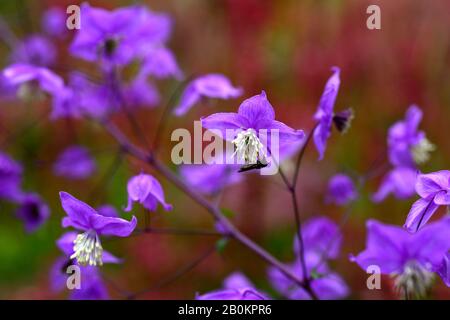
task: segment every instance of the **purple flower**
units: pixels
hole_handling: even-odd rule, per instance
[[[450,205],[450,171],[446,170],[439,171],[427,174],[421,174],[417,176],[417,180],[415,185],[415,189],[417,193],[421,198],[413,204],[407,217],[404,227],[411,232],[416,232],[425,225],[440,205],[441,206],[446,206]]]
[[[132,211],[133,202],[138,202],[144,206],[147,209],[154,212],[157,208],[159,202],[167,212],[172,209],[172,205],[165,202],[164,192],[160,183],[152,176],[147,174],[142,173],[133,177],[129,180],[127,185],[128,197],[128,204],[124,211]]]
[[[435,271],[442,279],[446,285],[446,286],[450,287],[450,253],[447,253],[444,257],[442,261],[435,270]]]
[[[49,35],[54,37],[61,38],[67,34],[67,30],[66,23],[67,16],[63,9],[56,7],[52,7],[45,11],[42,18],[41,22],[41,26],[44,31]]]
[[[422,297],[431,284],[432,275],[431,272],[431,267],[441,262],[444,255],[450,248],[450,218],[446,218],[439,221],[429,224],[416,233],[412,234],[400,227],[381,223],[375,220],[369,220],[366,225],[368,234],[367,236],[366,249],[354,257],[350,259],[355,262],[364,270],[373,265],[377,266],[380,270],[381,274],[391,274],[396,275],[396,284],[397,288],[406,291],[407,295],[415,294]]]
[[[81,9],[81,23],[82,27],[78,32],[70,48],[71,53],[76,56],[92,62],[99,61],[105,64],[107,67],[115,65],[125,65],[131,62],[132,60],[141,56],[151,47],[158,45],[166,41],[170,32],[170,20],[167,16],[149,12],[145,7],[137,6],[120,8],[113,11],[109,11],[99,8],[90,7],[86,2]]]
[[[21,197],[19,204],[19,207],[16,213],[17,217],[24,222],[25,230],[30,233],[35,231],[48,219],[50,215],[50,211],[48,206],[42,200],[37,194],[26,194]]]
[[[73,248],[74,242],[77,237],[77,232],[66,232],[56,241],[56,245],[63,254],[63,256],[59,257],[52,266],[50,270],[50,281],[51,287],[53,292],[59,292],[63,290],[66,286],[66,282],[68,277],[67,268],[72,265],[77,265],[77,262],[70,257],[74,254]],[[121,260],[110,253],[104,250],[103,255],[103,263],[112,263],[114,264],[121,263]],[[96,267],[86,266],[80,266],[79,265],[82,277],[85,272],[89,273],[93,273]],[[82,283],[82,290],[86,286],[90,286],[83,278]]]
[[[183,77],[183,74],[178,65],[175,58],[174,54],[168,49],[164,47],[156,47],[149,50],[144,59],[141,71],[143,73],[146,75],[151,75],[158,79],[162,79],[172,77],[180,81]]]
[[[328,218],[326,217],[315,217],[315,218],[308,220],[304,225],[302,232],[305,251],[311,252],[328,259],[336,259],[338,256],[341,248],[342,238],[338,225]],[[299,245],[298,241],[294,241],[294,252],[299,253]]]
[[[296,143],[300,141],[304,138],[304,132],[301,130],[296,130],[275,119],[275,113],[273,107],[267,99],[265,92],[263,90],[260,95],[256,95],[246,100],[241,104],[237,113],[217,113],[201,119],[202,126],[207,129],[214,130],[214,133],[220,134],[223,139],[231,140],[235,147],[237,157],[239,162],[252,165],[254,164],[267,162],[267,152],[266,151],[271,144],[270,137],[272,133],[277,133],[279,138],[279,145],[274,147],[282,148],[287,145]],[[263,142],[267,144],[266,147]]]
[[[429,152],[434,150],[434,146],[427,140],[423,131],[417,130],[422,117],[422,111],[415,105],[411,105],[407,111],[404,120],[396,123],[389,129],[388,137],[389,161],[395,166],[405,166],[415,168],[415,163],[420,164],[429,160]]]
[[[236,272],[227,277],[224,281],[224,288],[219,290],[213,291],[196,297],[196,300],[266,300],[271,299],[264,294],[256,290],[251,282],[241,273]]]
[[[180,175],[191,187],[200,192],[209,195],[213,195],[219,192],[226,187],[238,183],[243,180],[242,175],[238,174],[235,166],[224,164],[202,164],[198,165],[194,164],[184,165],[180,167]]]
[[[334,203],[338,205],[345,205],[353,201],[357,198],[357,192],[354,184],[352,179],[348,176],[344,174],[336,174],[329,180],[328,187],[328,191],[327,200]]]
[[[311,283],[311,288],[320,300],[332,300],[345,298],[349,293],[349,289],[345,282],[337,273],[330,271],[326,263],[323,262],[321,256],[311,252],[307,252],[305,256],[308,276],[312,278]],[[296,284],[290,279],[288,278],[276,268],[270,267],[268,271],[268,277],[270,282],[275,289],[286,298],[298,300],[308,300],[312,298],[304,289]],[[304,278],[300,261],[298,260],[288,266],[300,279]]]
[[[126,237],[130,235],[136,227],[137,219],[133,216],[130,222],[120,218],[104,216],[100,214],[94,209],[85,203],[77,199],[65,192],[60,192],[61,203],[63,208],[67,215],[62,221],[63,228],[71,226],[84,232],[78,235],[74,242],[73,250],[74,252],[70,258],[77,260],[78,264],[94,266],[103,264],[103,249],[101,245],[99,235],[110,236]]]
[[[48,93],[53,96],[58,94],[62,90],[64,90],[64,83],[61,77],[60,77],[48,69],[43,67],[38,67],[33,65],[27,64],[18,63],[9,66],[3,70],[2,74],[4,78],[9,84],[14,85],[21,85],[28,82],[33,81],[37,82],[41,90]]]
[[[304,226],[303,230],[303,238],[305,261],[307,274],[306,276],[311,279],[311,287],[319,299],[338,299],[345,298],[349,293],[349,289],[341,277],[336,273],[330,270],[327,264],[327,259],[334,259],[338,257],[342,240],[342,236],[336,224],[326,217],[319,217],[308,221]],[[311,299],[310,295],[302,288],[295,284],[292,280],[288,278],[276,268],[272,267],[268,269],[268,278],[274,288],[282,295],[290,299]],[[301,279],[305,278],[299,257],[299,243],[297,239],[294,243],[294,251],[297,256],[296,260],[287,266]]]
[[[138,106],[147,107],[153,107],[157,105],[160,101],[160,96],[158,90],[151,84],[147,81],[146,76],[140,74],[127,85],[124,89],[122,93],[127,107],[133,108]]]
[[[415,190],[414,187],[418,173],[417,170],[406,167],[398,167],[393,169],[384,177],[380,186],[377,192],[372,196],[372,200],[377,203],[383,201],[388,195],[392,193],[397,199],[405,199],[409,198],[414,195]]]
[[[92,158],[88,150],[81,146],[75,145],[66,148],[59,156],[53,167],[53,171],[55,175],[65,177],[71,179],[84,179],[89,177],[92,175],[96,168],[95,162]]]
[[[56,60],[57,52],[55,47],[52,42],[45,37],[41,35],[35,34],[37,35],[32,35],[21,41],[16,44],[11,54],[11,59],[10,59],[13,63],[17,63],[28,64],[43,67],[47,67],[53,65]]]
[[[18,201],[22,196],[21,186],[22,172],[23,170],[21,165],[6,154],[0,151],[0,198],[12,201]]]
[[[329,79],[326,84],[316,112],[313,118],[318,122],[316,129],[315,128],[313,137],[319,156],[319,160],[322,160],[326,149],[327,141],[331,134],[332,124],[334,122],[339,131],[344,132],[348,129],[350,121],[353,116],[353,112],[349,109],[343,111],[335,114],[334,111],[334,107],[340,84],[340,69],[334,66],[331,70],[333,71],[333,75]]]
[[[181,116],[188,112],[189,110],[203,98],[228,99],[239,97],[242,93],[242,89],[233,86],[228,78],[221,74],[206,74],[208,75],[201,76],[191,81],[186,87],[180,98],[179,104],[175,107],[174,112],[176,116]]]

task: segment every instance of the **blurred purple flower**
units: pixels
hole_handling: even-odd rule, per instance
[[[302,231],[304,247],[305,247],[305,252],[309,252],[314,253],[327,259],[336,259],[338,256],[341,248],[342,238],[342,234],[340,233],[338,225],[330,219],[326,217],[316,217],[307,221],[304,225]],[[299,254],[299,242],[294,240],[294,252]]]
[[[41,67],[48,67],[54,64],[56,60],[57,56],[57,52],[55,47],[53,43],[45,37],[39,34],[35,34],[28,37],[23,40],[18,42],[15,47],[12,51],[10,60],[13,63],[29,64]]]
[[[32,81],[36,81],[39,86],[41,90],[53,96],[61,92],[64,88],[64,83],[61,77],[60,77],[48,69],[43,67],[34,66],[34,65],[18,63],[9,66],[3,70],[2,74],[4,78],[9,84],[14,85],[21,85],[28,82]]]
[[[24,222],[25,230],[30,233],[35,231],[48,219],[50,215],[50,211],[48,206],[42,200],[37,194],[26,194],[21,197],[19,203],[19,207],[16,213],[17,217]]]
[[[422,117],[422,112],[419,107],[415,105],[411,105],[407,111],[404,120],[396,123],[389,129],[388,138],[389,160],[395,166],[404,166],[414,168],[416,164],[420,164],[429,160],[429,152],[434,150],[434,146],[427,140],[423,131],[417,130]]]
[[[397,276],[395,282],[398,289],[406,290],[408,295],[414,294],[418,296],[423,296],[431,284],[432,276],[431,267],[440,263],[450,248],[450,218],[447,217],[436,222],[429,224],[416,233],[412,234],[400,227],[381,223],[375,220],[369,220],[366,225],[368,234],[367,235],[366,249],[360,253],[355,257],[351,256],[351,261],[356,262],[365,272],[369,266],[375,265],[380,268],[381,274],[393,274]]]
[[[139,75],[134,79],[124,88],[123,93],[123,97],[126,103],[126,107],[135,108],[140,106],[145,107],[153,107],[157,105],[160,101],[160,96],[158,90],[153,85],[149,83],[145,76]]]
[[[444,257],[441,263],[435,268],[435,272],[440,276],[446,285],[446,286],[450,287],[450,253],[447,253]]]
[[[268,300],[271,299],[264,294],[259,292],[255,289],[253,285],[243,274],[239,272],[235,272],[228,277],[224,281],[224,288],[219,290],[213,291],[196,297],[196,300]]]
[[[103,264],[103,249],[101,245],[99,235],[110,236],[126,237],[130,235],[136,227],[137,219],[133,216],[131,221],[127,221],[121,218],[104,216],[100,214],[94,209],[85,203],[77,199],[65,192],[60,192],[61,203],[63,208],[67,215],[62,221],[62,226],[65,228],[70,226],[85,232],[78,234],[74,242],[73,253],[70,259],[76,259],[79,265],[85,265],[95,266]]]
[[[345,205],[355,200],[358,195],[354,184],[352,179],[348,176],[344,174],[336,174],[329,180],[328,187],[328,193],[326,197],[327,201],[332,202],[338,205]]]
[[[417,193],[421,198],[413,204],[407,217],[404,227],[410,232],[416,232],[425,225],[440,205],[441,206],[450,206],[450,171],[446,170],[439,171],[427,174],[421,174],[417,176],[417,180],[415,184],[415,189]]]
[[[319,160],[322,160],[326,149],[327,141],[331,134],[332,125],[334,121],[339,131],[344,132],[346,131],[353,116],[352,110],[348,109],[338,113],[334,114],[334,107],[340,84],[340,70],[337,66],[332,68],[333,75],[327,81],[316,112],[314,118],[317,122],[317,126],[314,132],[313,138],[319,155]]]
[[[203,98],[228,99],[239,97],[242,93],[242,89],[233,86],[228,78],[221,74],[206,74],[208,75],[201,76],[193,80],[187,85],[180,98],[179,104],[175,107],[174,111],[175,115],[180,116],[185,114],[196,104]]]
[[[178,65],[175,58],[174,54],[168,49],[164,47],[156,47],[154,48],[148,51],[148,52],[145,56],[142,67],[141,72],[146,75],[151,75],[158,79],[162,79],[172,77],[180,81],[183,78],[183,74]]]
[[[154,212],[157,208],[159,202],[167,212],[168,211],[172,210],[172,205],[165,202],[164,192],[160,183],[152,176],[147,174],[142,173],[133,177],[129,180],[127,185],[128,197],[128,206],[123,210],[128,211],[132,211],[133,202],[138,202],[141,204],[147,209]]]
[[[388,172],[385,177],[384,177],[378,190],[372,197],[373,201],[378,203],[382,201],[391,193],[398,199],[405,199],[409,198],[413,196],[415,192],[414,185],[415,185],[418,173],[416,169],[412,169],[408,167],[397,167]]]
[[[53,171],[55,175],[65,177],[71,179],[84,179],[89,177],[93,174],[96,169],[95,161],[91,156],[87,148],[77,145],[73,145],[68,147],[61,152],[53,166]]]
[[[134,59],[140,57],[153,46],[158,45],[166,41],[170,33],[171,23],[169,18],[165,15],[153,13],[141,6],[135,6],[120,8],[112,11],[108,11],[104,9],[91,7],[86,3],[81,6],[81,23],[82,27],[78,32],[70,48],[71,53],[76,56],[92,62],[97,61],[103,62],[107,68],[116,65],[125,65],[129,63]]]
[[[119,215],[116,209],[116,208],[111,205],[107,204],[106,204],[97,208],[98,213],[104,216],[109,217],[119,217]]]
[[[21,186],[22,172],[23,170],[21,165],[17,162],[13,160],[10,156],[0,151],[0,198],[3,199],[15,202],[19,200],[22,196]]]
[[[345,282],[337,273],[330,271],[326,263],[322,261],[322,257],[313,252],[307,252],[305,255],[305,259],[308,275],[311,279],[311,288],[320,300],[327,300],[342,299],[349,295],[349,289]],[[281,294],[288,299],[303,300],[307,300],[311,299],[310,295],[301,287],[288,278],[276,268],[270,267],[268,271],[268,278],[273,287]],[[304,279],[301,264],[299,260],[287,266],[301,279]]]
[[[273,129],[278,134],[279,142],[278,148],[281,149],[287,145],[297,143],[305,138],[303,130],[296,130],[275,119],[275,111],[267,98],[266,94],[263,90],[262,93],[245,100],[240,106],[237,113],[216,113],[209,116],[201,118],[201,123],[204,128],[211,130],[220,135],[224,139],[232,141],[236,148],[236,154],[239,162],[243,162],[246,164],[255,164],[267,161],[267,154],[266,150],[271,144],[270,138]],[[233,136],[229,136],[228,130],[235,134]],[[261,140],[268,145],[266,147]]]
[[[237,169],[235,165],[219,164],[191,164],[189,165],[184,165],[180,167],[180,175],[191,187],[200,192],[208,195],[212,195],[216,194],[226,187],[238,183],[243,180],[243,176],[237,173]]]
[[[61,38],[67,35],[67,30],[66,23],[67,15],[63,9],[59,7],[51,7],[44,12],[41,22],[41,26],[44,32],[49,35],[54,37]]]

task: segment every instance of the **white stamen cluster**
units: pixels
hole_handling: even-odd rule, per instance
[[[91,230],[81,234],[78,234],[74,242],[74,246],[73,248],[74,252],[70,258],[73,259],[75,258],[80,265],[87,266],[85,265],[95,266],[99,265],[100,266],[103,264],[102,259],[102,255],[103,249],[101,245],[99,237],[95,231]]]
[[[412,153],[414,161],[418,164],[422,164],[428,161],[430,157],[429,153],[435,150],[435,145],[432,144],[428,139],[424,138],[419,142],[419,143],[412,148]]]
[[[412,297],[421,298],[425,297],[429,288],[431,287],[435,275],[424,268],[425,267],[413,262],[406,265],[402,274],[396,275],[394,283],[397,291],[403,298],[408,299]]]
[[[257,164],[258,160],[265,160],[265,148],[257,136],[255,130],[250,128],[244,131],[239,132],[235,139],[231,142],[235,145],[235,150],[234,155],[237,155],[238,160],[242,161],[246,164]]]

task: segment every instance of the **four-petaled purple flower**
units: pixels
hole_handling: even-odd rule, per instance
[[[432,277],[432,267],[442,262],[444,256],[450,248],[450,218],[447,217],[436,222],[431,223],[418,232],[413,234],[408,232],[399,226],[383,224],[375,220],[369,220],[366,225],[368,234],[367,237],[366,249],[355,257],[351,256],[351,260],[357,263],[365,272],[369,266],[377,266],[382,274],[390,274],[396,276],[395,283],[398,290],[404,295],[409,297],[415,295],[419,297],[424,296],[431,283]]]
[[[329,181],[328,186],[327,201],[332,202],[338,205],[345,205],[353,201],[357,198],[357,192],[354,184],[352,179],[348,176],[344,174],[335,174]]]
[[[94,161],[89,152],[85,147],[74,145],[66,148],[59,156],[53,167],[53,172],[58,176],[62,176],[71,179],[84,179],[90,177],[96,169],[95,161]]]
[[[84,232],[78,235],[74,241],[73,251],[75,251],[70,258],[77,260],[78,264],[83,265],[97,266],[103,264],[103,249],[100,242],[100,236],[111,236],[126,237],[130,235],[136,227],[137,221],[136,217],[132,217],[131,221],[127,221],[121,218],[104,216],[100,214],[94,209],[85,203],[77,199],[65,192],[60,192],[61,203],[63,208],[67,215],[62,221],[63,228],[71,226]]]
[[[446,170],[439,171],[427,174],[422,174],[418,175],[415,187],[416,192],[421,198],[414,203],[407,217],[404,227],[411,232],[415,232],[424,226],[434,213],[439,206],[446,206],[450,205],[450,171]]]
[[[353,117],[353,112],[350,108],[334,114],[334,107],[340,84],[340,69],[334,66],[331,70],[333,71],[333,75],[329,79],[326,84],[323,93],[319,102],[318,108],[313,118],[317,121],[317,127],[315,128],[313,137],[316,148],[319,154],[319,160],[323,159],[326,148],[328,138],[330,138],[333,121],[340,132],[346,132]]]
[[[200,295],[196,296],[196,300],[269,300],[270,298],[266,295],[258,291],[250,281],[243,274],[239,272],[235,272],[229,276],[225,279],[223,285],[223,289],[221,289]]]
[[[304,138],[304,134],[303,130],[296,130],[275,119],[275,111],[267,98],[266,94],[263,90],[262,93],[254,96],[245,100],[240,106],[237,113],[217,113],[200,119],[202,126],[218,134],[224,139],[231,140],[235,147],[235,152],[239,163],[243,163],[246,165],[255,165],[259,163],[267,163],[269,154],[274,156],[276,151],[273,147],[280,149],[298,142]],[[278,134],[278,145],[272,146],[271,139],[272,134]]]
[[[175,107],[174,111],[175,115],[180,116],[185,114],[196,104],[203,98],[228,99],[239,97],[242,93],[242,89],[233,86],[228,78],[221,74],[206,74],[208,75],[201,76],[193,80],[187,85],[180,98],[179,104]]]
[[[167,212],[168,211],[172,210],[172,205],[165,202],[164,192],[160,183],[152,175],[142,173],[133,177],[129,180],[127,185],[128,197],[128,206],[123,210],[128,211],[132,211],[133,202],[138,202],[144,206],[147,209],[154,212],[157,208],[159,202]]]
[[[415,168],[416,164],[420,164],[429,160],[429,152],[434,150],[434,146],[427,140],[424,132],[417,129],[422,118],[422,112],[417,105],[411,105],[407,111],[404,120],[396,123],[389,129],[388,138],[388,149],[389,159],[392,165],[397,166],[404,166],[412,168]]]

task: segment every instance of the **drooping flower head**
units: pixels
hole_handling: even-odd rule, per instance
[[[334,107],[340,84],[340,70],[337,66],[332,68],[333,74],[329,79],[326,84],[316,112],[314,118],[317,122],[317,126],[314,132],[314,136],[313,136],[316,147],[319,154],[319,160],[322,160],[326,149],[327,141],[331,134],[332,124],[334,120],[337,128],[340,132],[344,132],[348,129],[350,121],[353,117],[353,113],[350,108],[338,113],[334,113]]]
[[[424,296],[431,283],[432,277],[432,267],[441,262],[444,256],[450,248],[450,219],[446,218],[436,222],[431,223],[418,232],[414,234],[409,233],[401,227],[381,223],[375,220],[369,220],[366,225],[368,234],[367,235],[366,249],[360,253],[355,257],[351,257],[351,260],[357,263],[365,272],[369,266],[377,266],[380,270],[381,274],[388,274],[396,277],[395,282],[399,291],[409,297],[415,295],[419,297]]]
[[[81,265],[86,265],[95,266],[103,264],[103,249],[100,240],[100,236],[111,236],[126,237],[130,235],[136,227],[137,221],[136,217],[132,217],[131,221],[127,221],[121,218],[104,216],[100,214],[94,209],[85,203],[77,199],[65,192],[60,192],[61,203],[64,210],[68,215],[62,219],[62,227],[71,227],[84,232],[78,235],[74,241],[73,252],[71,259],[76,259],[77,263]]]
[[[31,194],[26,194],[21,197],[19,202],[19,206],[16,213],[17,217],[23,221],[26,232],[34,232],[49,218],[50,214],[50,210],[46,203],[36,194],[30,193]]]
[[[240,106],[237,113],[217,113],[201,119],[202,126],[207,129],[212,130],[226,140],[232,141],[235,146],[235,153],[239,162],[248,165],[253,165],[266,162],[269,155],[276,151],[274,150],[267,151],[271,146],[271,133],[278,134],[279,142],[278,148],[281,149],[286,146],[301,141],[304,137],[304,132],[301,130],[296,130],[275,119],[275,111],[267,98],[266,94],[263,90],[262,93],[245,100]]]
[[[218,290],[196,296],[196,300],[266,300],[270,299],[267,295],[258,291],[254,286],[247,278],[246,276],[239,272],[235,272],[229,276],[225,279],[223,284],[223,288]]]
[[[181,96],[179,103],[174,110],[175,115],[180,116],[185,114],[196,104],[203,98],[228,99],[239,97],[242,93],[242,88],[234,87],[228,78],[221,74],[206,74],[208,75],[201,76],[191,81],[186,87]]]
[[[138,202],[144,206],[147,209],[154,212],[157,208],[159,202],[167,212],[172,209],[172,205],[165,202],[164,192],[160,183],[152,175],[142,173],[133,177],[129,180],[127,185],[128,197],[128,206],[123,210],[128,211],[132,211],[133,202]]]
[[[81,6],[81,23],[82,27],[78,32],[70,48],[71,53],[76,56],[92,62],[100,62],[108,67],[116,65],[121,66],[128,64],[134,59],[141,57],[148,48],[165,42],[170,34],[171,24],[170,20],[166,15],[153,13],[149,11],[144,7],[138,6],[125,7],[110,11],[104,9],[91,7],[86,3]]]
[[[425,225],[432,216],[439,206],[446,206],[450,205],[450,171],[446,170],[439,171],[427,174],[422,174],[418,175],[415,185],[415,189],[417,193],[421,198],[413,204],[407,217],[404,227],[410,232],[416,232]]]
[[[411,105],[407,111],[405,117],[405,119],[396,123],[389,129],[388,138],[389,159],[392,165],[397,166],[403,166],[415,168],[417,164],[421,164],[428,161],[430,152],[434,150],[434,146],[428,141],[423,131],[419,131],[418,127],[422,118],[422,112],[419,107],[415,105]]]
[[[92,175],[96,168],[95,162],[91,156],[89,152],[85,147],[75,145],[68,147],[60,154],[53,167],[53,172],[58,176],[62,176],[71,179],[84,179],[89,177]]]
[[[388,195],[392,193],[397,199],[405,199],[409,198],[413,196],[415,192],[415,187],[416,179],[418,174],[417,170],[407,167],[397,167],[390,170],[383,179],[379,188],[377,192],[372,196],[372,200],[377,203],[383,201]]]
[[[329,180],[328,187],[327,200],[334,203],[338,205],[345,205],[353,201],[357,198],[357,192],[354,184],[352,179],[348,176],[344,174],[336,174]]]

